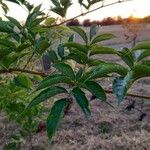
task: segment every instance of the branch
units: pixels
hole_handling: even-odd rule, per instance
[[[46,28],[51,27],[55,27],[61,25],[70,21],[78,18],[85,15],[93,12],[105,7],[111,6],[119,3],[124,3],[129,1],[133,1],[131,0],[125,0],[121,1],[119,0],[119,1],[104,5],[101,5],[101,6],[94,9],[86,12],[84,13],[82,13],[70,19],[64,21],[60,23],[48,26],[42,26]]]
[[[0,74],[10,73],[17,72],[26,73],[30,74],[39,75],[43,77],[46,77],[47,75],[47,74],[42,72],[32,71],[24,69],[15,68],[12,68],[8,69],[0,70]]]
[[[150,96],[140,95],[128,93],[127,96],[140,98],[145,99],[149,99],[150,101]],[[109,94],[113,94],[114,93],[110,90],[106,90],[105,88],[105,92]]]
[[[26,68],[30,62],[33,57],[35,53],[32,53],[32,54],[29,58],[23,69],[27,69]]]
[[[39,75],[43,77],[47,77],[48,75],[46,73],[33,71],[23,69],[15,68],[12,68],[8,69],[0,70],[0,74],[10,73],[17,72],[26,73],[30,74]],[[140,95],[128,93],[127,96],[140,98],[145,99],[149,99],[150,101],[150,96]],[[110,90],[105,89],[105,92],[109,94],[113,94],[114,93]]]

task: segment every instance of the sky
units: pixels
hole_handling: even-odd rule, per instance
[[[92,20],[101,20],[106,17],[110,17],[108,16],[114,17],[118,16],[125,17],[131,16],[131,15],[135,17],[143,17],[149,15],[150,15],[150,0],[133,0],[131,1],[119,4],[114,4],[116,5],[106,7],[94,12],[87,15],[79,18],[81,20],[88,19],[88,18]],[[10,9],[8,15],[12,16],[17,19],[21,21],[25,20],[25,17],[26,19],[28,13],[27,12],[25,9],[13,3],[9,2],[7,3]],[[79,4],[76,2],[79,0],[72,0],[73,4],[69,9],[67,13],[67,19],[71,18],[81,13],[81,9]],[[46,12],[50,12],[50,4],[51,6],[50,0],[28,0],[28,1],[36,6],[40,4],[42,4],[42,9]],[[105,3],[103,4],[106,4],[118,1],[119,0],[105,0]],[[98,3],[91,7],[91,9],[93,9],[100,6],[101,4],[102,3]],[[57,17],[55,14],[51,13],[49,13],[53,18],[53,16]],[[0,10],[0,16],[2,16],[2,10]],[[84,8],[83,11],[84,12],[85,12]]]

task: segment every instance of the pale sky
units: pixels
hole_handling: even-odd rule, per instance
[[[143,17],[149,15],[150,15],[150,0],[132,0],[132,1],[114,5],[106,7],[94,12],[87,15],[83,17],[80,17],[80,21],[81,20],[89,18],[92,20],[100,20],[104,18],[105,17],[109,17],[109,16],[113,17],[118,16],[127,17],[133,15],[131,16],[139,17]],[[8,1],[8,5],[10,9],[10,13],[9,11],[8,15],[13,16],[13,17],[22,21],[27,17],[27,13],[26,10],[19,6],[13,3],[9,2]],[[69,9],[67,14],[67,18],[71,18],[81,13],[81,9],[78,3],[76,2],[79,0],[72,0],[73,4]],[[42,4],[42,10],[43,8],[45,12],[49,12],[50,6],[50,0],[28,0],[28,1],[36,6],[40,4]],[[111,3],[119,0],[105,0],[105,4]],[[100,3],[96,3],[91,9],[98,7],[102,4]],[[0,9],[0,16],[2,16],[2,12]],[[50,15],[55,16],[57,16],[52,13],[50,13]]]

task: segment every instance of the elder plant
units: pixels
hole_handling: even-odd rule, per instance
[[[41,9],[41,5],[35,7],[26,1],[19,0],[11,1],[23,6],[30,12],[24,24],[22,24],[14,18],[6,15],[8,21],[0,20],[0,27],[1,36],[0,41],[0,72],[1,76],[0,83],[0,89],[9,84],[13,83],[11,87],[7,86],[7,93],[2,96],[0,94],[0,99],[1,109],[7,112],[6,101],[10,105],[13,101],[18,104],[18,98],[24,106],[18,106],[19,112],[22,115],[16,114],[21,118],[24,113],[27,117],[29,112],[35,109],[39,112],[32,115],[38,117],[38,113],[42,112],[41,104],[46,101],[49,101],[55,98],[56,99],[48,115],[46,124],[49,140],[51,140],[57,130],[59,123],[65,115],[65,113],[70,107],[72,100],[76,102],[86,117],[90,117],[91,113],[89,99],[87,95],[87,91],[89,92],[99,100],[113,107],[108,101],[105,90],[99,83],[98,80],[102,78],[109,78],[115,74],[115,78],[112,84],[112,90],[116,97],[119,105],[124,99],[129,89],[134,83],[136,81],[141,78],[150,76],[150,63],[149,59],[150,53],[150,41],[147,41],[139,43],[130,49],[124,48],[120,51],[108,46],[103,46],[100,42],[115,38],[115,35],[108,33],[97,35],[98,29],[96,25],[91,26],[89,34],[79,27],[71,27],[69,28],[62,25],[57,25],[54,18],[49,18]],[[63,1],[53,0],[52,3],[54,4],[52,11],[64,18],[68,9],[72,4],[70,0]],[[38,66],[36,65],[45,53],[48,54],[52,64],[52,72],[40,72]],[[95,56],[103,55],[105,54],[118,55],[126,65],[104,61],[96,58]],[[89,5],[84,5],[82,1],[78,1],[82,6],[89,9],[92,4],[99,2],[100,1],[88,1]],[[82,44],[74,41],[74,34],[78,34],[83,41]],[[13,92],[11,92],[12,86],[16,87],[16,93],[13,97],[9,98]],[[139,56],[135,58],[135,54],[139,49],[141,52]],[[22,91],[23,92],[24,98],[20,97]],[[46,24],[46,26],[42,25],[43,20]],[[58,99],[58,95],[62,95],[60,99]],[[8,112],[12,112],[11,108]],[[25,97],[26,102],[23,102]],[[72,61],[74,65],[69,62]]]

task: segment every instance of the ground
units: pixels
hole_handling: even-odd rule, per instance
[[[90,101],[90,105],[92,113],[91,118],[85,118],[84,115],[78,106],[74,104],[67,115],[66,115],[61,123],[59,128],[51,144],[51,150],[149,150],[150,146],[150,100],[140,98],[132,97],[127,96],[124,102],[119,106],[117,105],[116,98],[111,94],[107,94],[108,100],[111,104],[115,106],[115,109],[111,107],[97,99]],[[4,145],[9,141],[10,136],[13,132],[17,132],[18,128],[14,122],[9,122],[7,118],[3,112],[1,112],[0,119],[0,150],[3,149]],[[150,81],[147,77],[146,79],[140,80],[130,89],[129,93],[141,95],[149,95],[150,91]],[[33,150],[46,150],[48,145],[47,140],[47,136],[45,131],[39,133],[34,135],[32,139],[32,143],[34,147]],[[111,80],[107,80],[103,81],[100,81],[101,85],[108,89],[111,89]],[[125,109],[134,100],[136,101],[135,106],[136,109],[129,111]],[[114,61],[121,62],[117,57],[111,57],[106,55],[104,59],[110,61]],[[22,145],[21,150],[29,150],[29,143],[27,139]],[[146,115],[142,121],[139,121],[140,116],[142,113],[146,113]],[[148,39],[150,37],[144,37]]]

